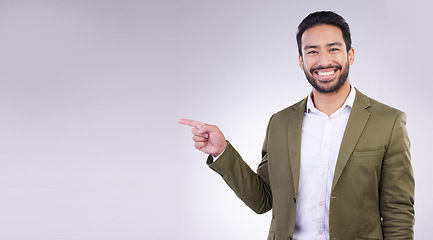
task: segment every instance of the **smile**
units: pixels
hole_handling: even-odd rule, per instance
[[[314,75],[316,75],[319,81],[326,82],[333,80],[336,76],[336,74],[339,69],[337,68],[328,68],[324,69],[317,69],[313,71]]]
[[[334,74],[335,72],[333,69],[332,71],[322,72],[317,72],[318,75],[323,76],[328,76]]]

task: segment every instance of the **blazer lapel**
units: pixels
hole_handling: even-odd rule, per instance
[[[339,154],[336,165],[332,187],[332,191],[339,179],[344,169],[346,164],[352,153],[361,135],[370,115],[370,113],[365,109],[370,106],[370,102],[368,98],[356,89],[356,95],[353,107],[347,124],[340,148]]]
[[[298,196],[299,183],[300,167],[300,153],[301,147],[302,125],[303,119],[307,101],[307,99],[304,100],[293,106],[293,110],[289,113],[288,134],[288,144],[290,165],[292,173],[294,188],[296,196]]]

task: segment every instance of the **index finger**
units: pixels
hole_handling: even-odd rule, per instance
[[[178,123],[192,127],[199,128],[205,123],[194,121],[195,120],[185,119],[180,119],[179,118]]]

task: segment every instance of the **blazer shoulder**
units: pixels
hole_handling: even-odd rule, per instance
[[[273,114],[272,118],[279,118],[285,116],[286,116],[292,112],[298,110],[305,111],[306,104],[307,100],[307,98],[304,98],[298,102]]]
[[[385,117],[386,116],[394,118],[398,115],[403,114],[403,113],[400,109],[395,108],[376,100],[365,95],[358,90],[357,91],[357,95],[355,101],[356,104],[364,105],[369,113],[372,114]]]

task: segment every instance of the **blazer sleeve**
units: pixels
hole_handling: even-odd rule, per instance
[[[411,164],[410,148],[410,144],[406,128],[406,116],[402,111],[397,116],[394,124],[388,147],[385,153],[382,165],[382,171],[380,184],[379,188],[380,192],[380,209],[383,220],[383,229],[384,239],[413,239],[414,213],[414,192],[415,184],[413,172]]]
[[[231,144],[229,143],[226,149],[217,160],[213,163],[213,156],[208,156],[207,163],[210,168],[219,173],[228,185],[243,202],[255,212],[259,214],[264,213],[272,209],[272,194],[269,181],[268,168],[267,145],[267,136],[263,144],[262,155],[262,160],[257,169],[257,173],[252,170],[243,160],[239,154]]]

